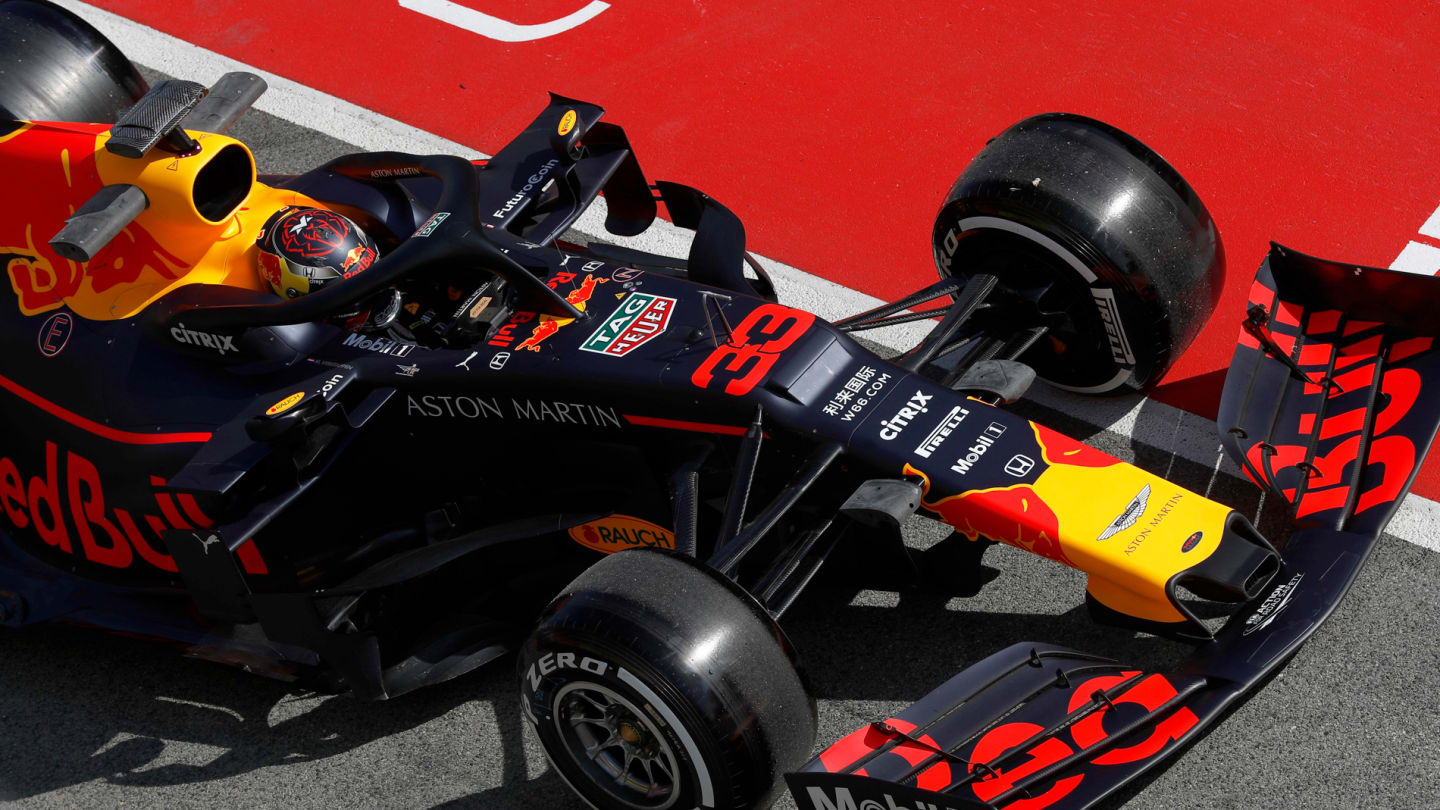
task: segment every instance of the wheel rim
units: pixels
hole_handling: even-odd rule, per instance
[[[1020,305],[1018,315],[1026,324],[1047,325],[1047,335],[1019,359],[1033,367],[1040,378],[1055,387],[1085,393],[1103,393],[1115,390],[1131,378],[1135,367],[1112,361],[1096,302],[1091,296],[1098,277],[1073,250],[1026,225],[1011,222],[1002,228],[994,224],[999,218],[987,216],[964,216],[957,221],[955,230],[963,237],[980,239],[982,247],[968,246],[973,256],[965,263],[968,273],[986,272],[1000,277],[1011,306]]]
[[[555,697],[554,723],[566,753],[594,785],[606,791],[614,799],[637,810],[662,810],[674,804],[678,797],[679,771],[675,755],[666,740],[658,734],[645,714],[627,698],[600,684],[582,681],[566,684]]]

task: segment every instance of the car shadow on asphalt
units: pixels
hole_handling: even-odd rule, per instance
[[[362,705],[348,698],[314,695],[287,685],[207,662],[182,659],[170,648],[79,628],[55,626],[0,632],[0,660],[4,660],[4,688],[0,690],[0,763],[0,801],[18,801],[99,779],[121,787],[156,788],[235,779],[255,771],[324,759],[420,727],[473,700],[492,700],[498,738],[518,740],[522,733],[510,667],[503,665],[393,701]],[[520,753],[507,758],[500,752],[503,787],[484,800],[486,808],[535,807],[541,796],[563,797],[566,787],[551,773],[529,781]],[[187,750],[189,760],[199,751],[207,763],[177,761],[165,751],[174,742]],[[521,799],[512,786],[528,781],[534,783]]]
[[[0,712],[7,733],[0,737],[0,800],[22,800],[97,780],[119,787],[160,788],[237,780],[237,784],[260,769],[282,769],[331,757],[420,728],[476,700],[493,710],[473,734],[494,740],[483,744],[486,789],[438,805],[448,808],[481,807],[498,809],[571,806],[574,801],[560,777],[542,763],[531,731],[523,727],[508,659],[474,674],[388,702],[361,705],[348,698],[312,695],[285,684],[206,662],[182,659],[170,648],[79,628],[49,627],[0,632],[0,660],[6,661]],[[982,593],[976,610],[939,592],[876,595],[847,586],[842,580],[820,583],[787,614],[785,627],[801,651],[817,699],[877,701],[901,708],[983,656],[1023,639],[1058,641],[1145,667],[1152,661],[1121,655],[1131,634],[1096,629],[1081,609],[1058,613],[1004,613]],[[246,793],[295,778],[283,776],[246,786]]]

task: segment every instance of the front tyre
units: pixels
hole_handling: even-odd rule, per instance
[[[1014,313],[1013,323],[1045,326],[1049,332],[1020,358],[1049,383],[1073,391],[1096,394],[1130,393],[1157,382],[1194,338],[1217,303],[1223,283],[1223,250],[1218,229],[1194,190],[1165,160],[1134,137],[1099,121],[1070,114],[1045,114],[1022,120],[988,142],[953,185],[937,217],[931,243],[941,276],[996,275]]]
[[[816,730],[815,707],[793,663],[785,636],[747,594],[687,557],[653,550],[631,550],[604,558],[571,583],[547,608],[519,657],[522,703],[552,765],[579,795],[601,810],[731,809],[769,806],[780,786],[780,775],[801,765],[809,756]]]

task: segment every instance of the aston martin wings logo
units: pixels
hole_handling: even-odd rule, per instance
[[[1104,540],[1134,525],[1139,518],[1145,511],[1151,491],[1150,485],[1146,484],[1121,513],[1104,530],[1096,540]]]

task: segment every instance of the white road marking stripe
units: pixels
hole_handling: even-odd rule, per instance
[[[491,39],[503,42],[526,42],[551,37],[580,25],[609,8],[609,3],[594,0],[582,8],[561,18],[538,24],[523,25],[486,14],[448,0],[397,0],[400,6],[454,26]]]
[[[1419,230],[1420,234],[1440,241],[1440,207],[1437,208],[1422,226]]]
[[[77,0],[53,0],[82,17],[120,44],[133,61],[175,76],[211,83],[225,72],[241,70],[260,74],[271,86],[255,108],[365,149],[447,153],[472,158],[487,157],[478,151],[370,111],[340,99],[191,44]],[[1039,384],[1032,391],[1030,398],[1098,426],[1206,466],[1214,466],[1219,442],[1214,422],[1168,405],[1139,397],[1085,398]],[[763,256],[757,258],[772,276],[783,301],[831,320],[877,306],[883,301]],[[604,231],[605,206],[601,198],[574,225],[579,233],[665,255],[686,256],[692,233],[661,220],[640,236],[620,240]],[[1440,553],[1440,503],[1411,494],[1392,521],[1387,531],[1412,543]],[[867,338],[893,349],[911,346],[926,333],[928,321],[864,333]],[[1227,456],[1216,470],[1237,478],[1244,475]],[[1416,272],[1433,273],[1440,268],[1440,248],[1411,243],[1434,253],[1430,269]],[[1439,210],[1422,228],[1440,230]]]
[[[1417,241],[1410,241],[1395,260],[1390,264],[1390,269],[1419,274],[1434,275],[1440,272],[1440,248]],[[1440,241],[1440,208],[1437,208],[1419,229],[1419,234]]]
[[[57,0],[58,4],[79,15],[114,40],[122,44],[126,55],[136,62],[162,72],[209,84],[230,71],[249,71],[265,78],[270,87],[254,108],[370,151],[389,150],[417,153],[444,153],[480,160],[489,155],[220,54],[199,47],[77,0]],[[783,301],[832,320],[885,302],[765,257],[757,257],[773,279]],[[685,257],[688,251],[692,233],[661,220],[638,237],[618,238],[604,231],[605,201],[599,198],[573,227],[579,233],[662,255]],[[914,344],[927,328],[917,323],[868,332],[867,336],[894,346]]]
[[[423,131],[338,98],[160,32],[89,4],[72,0],[54,0],[57,4],[80,16],[118,44],[129,58],[135,62],[171,75],[211,85],[228,71],[246,71],[262,76],[270,87],[255,105],[257,109],[358,146],[369,151],[390,150],[423,154],[430,153],[451,154],[473,159],[489,157],[472,148]]]
[[[1212,471],[1207,483],[1203,496],[1209,499],[1215,483],[1218,480],[1222,466],[1226,458],[1222,447],[1218,447],[1216,451],[1214,461],[1211,467]],[[1176,456],[1172,453],[1171,457],[1172,459]]]
[[[1440,271],[1440,248],[1411,240],[1391,264],[1389,269],[1416,274],[1433,275]]]

